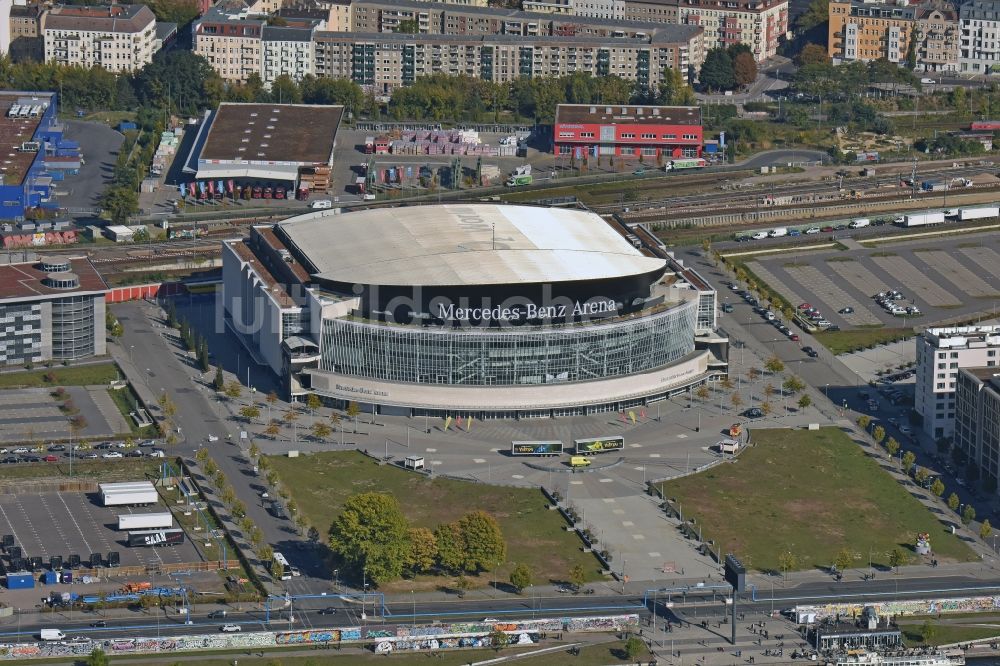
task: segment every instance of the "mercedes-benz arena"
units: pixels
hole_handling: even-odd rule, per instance
[[[478,418],[555,416],[624,409],[658,400],[725,373],[727,344],[715,331],[715,293],[698,275],[663,250],[652,236],[580,210],[484,204],[456,204],[366,210],[342,214],[329,210],[295,217],[273,226],[255,227],[248,238],[224,242],[224,315],[228,326],[259,361],[281,375],[290,394],[316,393],[342,403],[357,402],[366,410],[413,415],[472,415]]]

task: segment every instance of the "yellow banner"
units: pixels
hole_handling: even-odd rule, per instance
[[[445,421],[444,430],[448,430],[450,426],[452,420],[452,416],[448,416]]]
[[[636,423],[636,417],[634,411],[629,410],[629,416],[634,426]]]
[[[467,420],[467,432],[471,430],[471,426],[473,421],[473,417],[469,416]]]

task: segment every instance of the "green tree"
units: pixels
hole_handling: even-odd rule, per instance
[[[982,540],[986,540],[991,535],[992,531],[992,527],[989,519],[984,519],[981,524],[979,535]]]
[[[113,186],[106,189],[100,200],[102,210],[106,212],[112,222],[119,225],[127,223],[132,215],[136,214],[139,210],[138,201],[138,195],[132,188]]]
[[[221,366],[216,366],[216,372],[213,381],[213,388],[217,391],[223,391],[225,387],[225,382]]]
[[[270,570],[272,577],[276,580],[281,580],[284,574],[284,567],[282,563],[275,559],[272,559],[270,563]]]
[[[745,88],[753,84],[756,79],[758,74],[758,70],[756,62],[752,54],[748,52],[741,52],[733,59],[732,64],[735,85],[740,88]]]
[[[908,474],[912,469],[915,463],[916,456],[912,451],[908,451],[903,454],[901,459],[903,467],[904,472]]]
[[[203,464],[208,460],[209,456],[208,450],[204,448],[199,448],[195,455],[196,460]]]
[[[260,450],[258,446],[255,442],[252,442],[248,450],[248,453],[251,459],[256,458],[260,455]]]
[[[462,517],[458,523],[464,550],[464,560],[463,567],[465,571],[476,573],[494,568],[498,564],[506,561],[507,551],[507,545],[499,525],[493,516],[483,511],[473,511]]]
[[[276,438],[280,431],[280,426],[278,421],[272,420],[266,427],[264,430],[265,435],[272,438]]]
[[[776,356],[772,356],[765,364],[765,368],[769,373],[774,374],[780,373],[784,370],[785,366],[781,359]]]
[[[320,397],[316,394],[310,393],[307,397],[306,402],[307,407],[314,414],[316,410],[322,407],[322,401]]]
[[[93,649],[86,659],[86,666],[108,666],[109,662],[109,658],[108,657],[101,648],[93,648]]]
[[[740,406],[743,404],[743,400],[739,393],[734,392],[731,396],[730,400],[735,410],[739,410]]]
[[[523,564],[516,564],[510,574],[509,581],[517,593],[521,594],[525,588],[529,587],[532,583],[532,574],[530,568]]]
[[[939,477],[932,482],[930,489],[932,493],[938,497],[942,496],[945,490],[945,486]]]
[[[256,419],[260,416],[260,408],[256,405],[246,405],[241,408],[239,412],[242,418],[244,418],[248,423]]]
[[[320,538],[320,534],[318,530],[315,526],[310,526],[307,532],[307,537],[311,544],[318,544]]]
[[[798,559],[795,554],[788,550],[785,550],[778,554],[778,560],[779,568],[784,575],[787,575],[787,572],[797,567],[798,565]]]
[[[957,511],[961,503],[959,496],[954,492],[947,498],[947,506],[953,511]]]
[[[499,651],[510,644],[510,636],[502,630],[497,629],[490,633],[490,645],[497,651]]]
[[[818,44],[807,43],[795,58],[796,64],[802,66],[813,64],[826,64],[828,60],[827,50]]]
[[[346,413],[349,418],[353,418],[357,417],[360,413],[360,407],[356,402],[352,401],[347,405]]]
[[[918,484],[923,485],[930,476],[930,472],[927,468],[923,467],[918,467],[914,473],[914,479]]]
[[[962,512],[962,521],[965,525],[969,525],[971,523],[975,520],[976,512],[975,508],[970,504],[966,504]]]
[[[900,443],[893,437],[889,436],[885,443],[886,450],[890,456],[895,456],[899,451],[901,447]]]
[[[811,397],[807,394],[803,394],[798,400],[797,404],[800,409],[805,409],[809,407],[812,403]]]
[[[834,563],[839,572],[845,572],[851,565],[854,559],[852,554],[847,548],[843,548],[836,555]]]
[[[636,659],[645,649],[645,643],[638,637],[632,634],[625,642],[624,649],[627,657],[630,662]]]
[[[406,560],[405,567],[411,576],[428,572],[432,569],[436,561],[438,554],[437,542],[433,531],[427,528],[419,527],[410,529],[408,533],[409,547]]]
[[[828,12],[829,0],[812,0],[808,6],[806,12],[800,15],[795,22],[795,31],[802,33],[809,31],[828,22]],[[813,43],[806,46],[816,46]]]
[[[783,382],[782,386],[783,390],[793,395],[801,391],[806,387],[802,380],[795,376],[790,376]]]
[[[225,384],[223,391],[226,397],[232,400],[238,399],[242,394],[242,386],[238,381],[232,380]]]
[[[699,80],[708,90],[732,90],[736,83],[732,60],[724,48],[713,48],[707,54],[700,70]]]
[[[695,391],[695,395],[703,402],[707,400],[710,396],[710,392],[707,386],[703,384]]]
[[[316,422],[311,425],[311,433],[314,438],[318,440],[325,440],[330,435],[332,431],[331,427],[321,420]]]
[[[928,619],[922,624],[920,632],[922,642],[927,645],[931,645],[937,633],[937,629],[933,622]]]
[[[142,106],[155,109],[165,109],[187,115],[195,114],[199,109],[215,107],[220,100],[219,95],[222,90],[220,78],[206,59],[186,49],[173,49],[158,52],[151,63],[147,64],[135,77],[135,89]]]
[[[369,492],[349,496],[340,513],[331,525],[329,539],[331,549],[341,557],[345,563],[357,570],[364,568],[368,576],[376,583],[390,581],[401,576],[408,549],[408,526],[397,501],[393,496],[384,493]]]
[[[198,352],[198,359],[199,367],[202,372],[207,372],[210,368],[209,350],[207,340],[202,338],[199,345]]]
[[[884,427],[879,425],[874,428],[872,435],[875,442],[880,446],[885,439],[886,433]]]
[[[578,563],[571,568],[569,572],[569,583],[578,591],[584,584],[586,580],[586,573],[582,565]]]
[[[897,547],[892,550],[889,555],[889,565],[898,571],[899,566],[906,564],[909,560],[907,553],[900,548]]]
[[[871,417],[867,415],[862,415],[858,417],[857,423],[862,429],[866,431],[871,423]]]
[[[302,94],[299,86],[291,76],[287,74],[281,74],[271,83],[271,101],[281,104],[298,104],[302,103]]]

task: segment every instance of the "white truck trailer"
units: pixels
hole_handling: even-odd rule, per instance
[[[957,219],[960,221],[965,221],[981,219],[986,219],[1000,217],[1000,207],[979,207],[975,208],[963,208],[959,209]]]
[[[103,506],[121,506],[155,504],[159,501],[158,493],[151,482],[145,481],[141,482],[109,483],[98,484]]]
[[[944,212],[939,211],[937,212],[928,212],[913,214],[908,214],[903,217],[903,226],[908,228],[912,227],[939,224],[945,223],[945,217]]]
[[[118,516],[118,529],[123,531],[136,530],[146,530],[160,528],[169,528],[173,526],[173,518],[171,513],[166,512],[164,513],[132,514],[123,514]]]

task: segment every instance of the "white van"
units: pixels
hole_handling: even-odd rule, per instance
[[[310,208],[315,209],[332,209],[332,201],[328,199],[323,199],[311,202]]]
[[[787,236],[788,232],[787,228],[775,228],[769,232],[769,237],[780,237]]]
[[[765,239],[768,237],[768,233],[763,231],[758,231],[760,232],[756,232],[750,237],[754,240],[760,240]]]
[[[44,641],[54,641],[66,639],[66,635],[59,629],[40,629],[40,639]]]
[[[853,220],[849,225],[849,228],[854,229],[858,229],[870,226],[870,219],[863,218]]]

